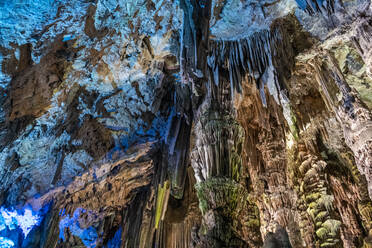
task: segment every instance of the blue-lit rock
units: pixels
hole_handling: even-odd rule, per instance
[[[31,209],[27,208],[23,209],[23,213],[19,213],[18,211],[14,210],[8,210],[2,207],[0,210],[0,229],[4,230],[2,229],[8,228],[9,230],[13,230],[17,228],[18,227],[22,229],[24,237],[26,238],[29,233],[32,229],[34,227],[39,225],[41,220],[41,217],[34,213]]]
[[[38,212],[33,211],[29,206],[19,210],[13,209],[7,209],[3,207],[0,208],[0,247],[27,247],[27,244],[35,237],[32,237],[35,232],[40,226],[45,214],[49,210],[47,206]]]
[[[14,242],[13,241],[9,239],[4,237],[0,237],[0,247],[5,248],[11,248],[15,246]]]
[[[14,204],[21,199],[25,200],[37,193],[43,194],[56,185],[62,185],[70,182],[73,177],[81,173],[98,159],[87,150],[89,139],[81,136],[83,132],[78,133],[79,128],[91,128],[83,125],[86,118],[92,118],[96,125],[103,125],[107,141],[102,153],[110,154],[110,149],[123,149],[139,139],[159,139],[164,132],[163,126],[155,123],[167,119],[152,106],[155,98],[154,92],[157,87],[161,87],[164,66],[175,66],[164,61],[169,56],[177,57],[177,51],[174,47],[174,34],[178,31],[180,23],[179,19],[180,13],[176,4],[165,1],[158,1],[154,9],[147,9],[144,5],[145,1],[99,1],[95,4],[88,1],[70,1],[66,4],[59,1],[44,1],[33,4],[28,2],[16,4],[11,0],[1,5],[0,12],[17,13],[10,18],[0,19],[2,27],[14,28],[12,32],[1,32],[1,45],[10,50],[6,54],[0,53],[6,61],[14,56],[16,61],[20,60],[19,49],[16,47],[30,42],[32,63],[38,64],[48,52],[48,43],[63,42],[66,50],[77,49],[74,56],[66,59],[63,77],[56,78],[61,84],[59,88],[54,90],[47,107],[40,115],[33,117],[34,121],[19,132],[18,137],[7,144],[0,152],[0,172],[7,175],[0,188],[10,190],[13,194],[5,196],[7,203]],[[6,165],[7,157],[13,153],[18,159],[20,167],[13,172],[8,171]],[[77,125],[68,131],[56,132],[56,123],[75,123]],[[141,24],[135,36],[128,26],[128,22]],[[2,82],[7,89],[10,77],[6,72],[1,72]],[[153,124],[152,118],[142,119],[143,114],[150,113],[156,117]],[[20,176],[23,186],[11,183]],[[154,15],[163,17],[160,23],[153,19]],[[86,89],[84,96],[79,95],[82,88]],[[37,37],[32,37],[31,32],[40,33]],[[114,15],[105,18],[110,10]],[[99,36],[105,32],[110,32],[110,35]],[[149,36],[149,47],[145,44]],[[0,132],[0,137],[8,135]],[[10,43],[18,44],[13,48]],[[71,102],[76,98],[78,103]],[[22,18],[28,13],[28,18]],[[68,114],[74,112],[79,114]]]
[[[279,0],[281,1],[271,0],[260,1],[254,0],[246,0],[242,1],[238,0],[228,0],[223,6],[222,11],[220,10],[220,6],[216,4],[214,6],[216,9],[212,17],[211,30],[212,34],[218,39],[225,39],[232,40],[247,37],[258,31],[269,29],[272,22],[276,19],[287,15],[293,11],[297,6],[295,0]],[[219,2],[218,0],[214,0],[215,3]]]
[[[122,242],[121,238],[122,234],[122,228],[119,228],[115,233],[114,237],[112,239],[111,238],[107,244],[106,248],[120,248]]]
[[[82,228],[80,223],[79,222],[79,218],[82,213],[86,213],[86,210],[79,208],[77,209],[76,209],[71,217],[69,215],[65,216],[62,215],[61,219],[59,223],[59,228],[60,232],[59,236],[64,242],[65,240],[66,242],[64,233],[67,228],[71,233],[71,234],[80,238],[85,246],[89,248],[93,248],[97,246],[97,237],[98,239],[97,231],[92,227]]]

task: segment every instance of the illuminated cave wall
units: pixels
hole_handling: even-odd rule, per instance
[[[358,0],[86,0],[55,1],[1,0],[0,8],[0,247],[266,247],[372,247],[372,130],[371,118],[372,96],[372,7],[370,1]]]

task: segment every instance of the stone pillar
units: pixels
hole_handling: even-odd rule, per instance
[[[229,114],[225,113],[218,109],[214,109],[211,103],[206,110],[200,117],[195,126],[195,146],[192,152],[192,165],[194,169],[197,181],[196,188],[199,201],[199,206],[203,215],[202,226],[199,231],[199,238],[194,247],[244,247],[244,242],[240,239],[235,231],[234,225],[238,222],[242,212],[250,208],[247,191],[243,186],[238,183],[240,175],[241,165],[241,155],[244,138],[244,130]]]

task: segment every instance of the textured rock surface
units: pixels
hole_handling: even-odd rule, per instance
[[[372,5],[370,1],[356,0],[126,0],[16,1],[4,0],[0,5],[0,247],[297,247],[372,247]]]

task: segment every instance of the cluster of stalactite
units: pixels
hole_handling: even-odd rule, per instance
[[[285,63],[276,59],[284,54],[292,51],[281,25],[274,26],[272,30],[258,33],[249,38],[238,41],[208,41],[208,28],[199,28],[208,24],[208,17],[201,14],[198,27],[188,21],[196,18],[194,12],[188,13],[190,6],[185,11],[185,22],[181,61],[181,74],[185,85],[173,85],[170,97],[166,88],[170,86],[169,80],[163,79],[157,93],[160,99],[166,97],[173,99],[173,108],[164,145],[161,149],[161,159],[157,155],[156,172],[149,188],[144,189],[140,195],[130,201],[129,207],[125,212],[125,220],[131,222],[123,230],[123,237],[128,237],[135,231],[134,238],[127,240],[123,245],[127,247],[135,246],[144,247],[150,244],[165,246],[186,247],[192,242],[194,246],[205,247],[216,245],[241,247],[247,245],[254,247],[262,246],[263,238],[267,237],[268,242],[281,242],[287,245],[288,233],[299,233],[295,227],[287,230],[283,228],[294,223],[294,217],[289,214],[292,204],[290,190],[280,178],[286,178],[285,144],[278,142],[284,139],[283,126],[279,124],[284,118],[276,119],[279,111],[276,101],[280,98],[280,85],[284,83],[282,77],[293,64],[293,56],[287,56]],[[257,108],[266,113],[263,124],[274,118],[273,131],[269,131],[271,125],[261,126],[253,131],[237,122],[237,100],[247,85],[253,85],[258,91],[254,94]],[[252,147],[260,158],[256,163],[248,166],[243,164],[243,152],[247,153],[245,133],[249,136],[259,136],[256,147]],[[194,171],[187,169],[189,161],[190,132],[193,140],[192,164]],[[264,172],[257,173],[253,168],[263,165],[267,167]],[[270,110],[275,104],[276,111],[267,115],[266,105]],[[181,213],[182,218],[175,222],[173,217]],[[268,87],[276,94],[273,98],[267,91]],[[196,208],[198,195],[200,210]],[[199,210],[203,216],[200,223]],[[195,125],[191,134],[192,121]],[[196,192],[192,189],[196,182]],[[197,9],[201,5],[192,5]],[[267,181],[261,178],[269,176]],[[195,176],[196,181],[189,179]],[[139,217],[135,221],[133,216]]]
[[[98,209],[99,213],[85,212],[79,217],[79,228],[92,226],[105,236],[95,244],[103,247],[120,231],[120,247],[284,247],[372,247],[372,174],[371,170],[372,156],[372,113],[359,98],[358,93],[349,87],[332,54],[312,47],[315,43],[308,33],[304,32],[293,14],[274,21],[269,30],[258,32],[249,37],[237,40],[210,40],[209,27],[211,1],[180,1],[184,12],[184,25],[181,39],[180,72],[182,83],[174,83],[171,75],[165,73],[155,94],[159,100],[154,105],[154,113],[160,109],[163,101],[171,104],[168,129],[163,142],[143,144],[129,149],[126,155],[120,154],[113,162],[105,164],[78,177],[67,187],[61,187],[30,204],[53,200],[54,206],[44,222],[40,236],[42,247],[57,247],[59,232],[64,234],[63,243],[60,239],[59,247],[83,246],[82,242],[73,231],[58,224],[65,216],[73,216],[77,208]],[[357,28],[357,34],[353,41],[366,64],[370,64],[371,19],[366,18]],[[304,1],[296,1],[310,13],[321,12],[332,14],[335,9],[335,1]],[[300,53],[304,53],[303,59],[295,59]],[[59,209],[66,209],[62,215]]]
[[[280,25],[273,27],[271,31],[266,30],[254,33],[252,36],[238,40],[211,40],[210,45],[210,52],[208,56],[208,65],[211,69],[210,80],[219,86],[221,78],[225,75],[229,75],[227,79],[230,84],[230,92],[233,100],[236,93],[242,94],[242,82],[247,77],[250,83],[255,83],[260,90],[262,101],[266,104],[264,89],[270,79],[268,78],[273,76],[270,87],[278,93],[279,88],[282,83],[282,79],[278,78],[278,74],[272,71],[277,69],[280,70],[279,66],[290,68],[293,63],[291,54],[287,54],[287,57],[281,57],[286,52],[292,53],[284,33]],[[283,58],[280,62],[276,59],[280,57]],[[286,61],[284,58],[289,58]]]
[[[287,60],[281,61],[277,58],[289,53],[294,54],[283,25],[279,22],[273,26],[272,31],[264,31],[256,33],[248,38],[235,41],[213,40],[209,41],[209,52],[207,56],[207,70],[201,75],[207,75],[208,79],[204,81],[205,89],[203,101],[199,104],[194,113],[195,121],[194,133],[195,139],[192,163],[198,183],[196,187],[203,216],[202,227],[198,233],[202,233],[195,242],[204,248],[212,244],[227,247],[243,247],[249,245],[255,247],[262,245],[262,240],[265,239],[265,245],[276,244],[286,247],[290,246],[287,232],[291,232],[294,242],[300,243],[295,237],[300,231],[296,226],[294,217],[291,211],[293,194],[287,185],[286,166],[284,135],[284,126],[279,123],[285,119],[277,117],[280,110],[276,102],[282,100],[281,89],[288,71],[293,65],[293,56],[286,56]],[[239,116],[237,111],[248,97],[242,92],[248,92],[245,88],[254,89],[255,105],[264,115],[257,129],[244,128],[235,120],[240,117],[242,125],[247,124],[246,120],[257,116]],[[252,216],[247,209],[238,204],[231,198],[235,191],[235,184],[243,186],[247,192],[252,191],[249,198],[251,208],[260,210]],[[251,164],[253,156],[247,158],[248,165],[242,163],[243,151],[247,152],[251,148],[259,158]],[[248,142],[243,141],[246,135],[257,137],[252,148],[246,147]],[[214,195],[230,195],[221,197],[217,205]],[[240,212],[240,217],[239,221],[234,217],[233,212]],[[277,112],[269,113],[265,106],[269,109],[276,109]],[[260,171],[260,166],[264,166],[266,170]],[[285,226],[291,226],[290,230],[285,230]],[[249,221],[241,222],[242,218]],[[245,197],[243,193],[238,198]],[[210,223],[217,219],[216,223]]]
[[[370,216],[369,203],[364,175],[357,177],[364,183],[358,184],[350,182],[350,187],[359,195],[356,199],[342,199],[345,195],[345,191],[338,189],[339,176],[329,174],[330,167],[337,166],[336,170],[343,170],[345,164],[339,160],[326,161],[320,155],[329,151],[319,144],[303,144],[301,140],[315,140],[318,136],[314,133],[308,134],[303,132],[309,124],[311,128],[320,122],[313,121],[334,116],[341,125],[337,129],[343,147],[350,153],[350,147],[356,160],[349,161],[348,178],[355,174],[355,162],[362,174],[368,175],[364,168],[369,168],[369,125],[370,113],[348,86],[331,57],[317,56],[319,60],[307,61],[313,68],[311,74],[315,76],[309,83],[315,91],[314,102],[305,107],[314,108],[314,112],[303,112],[302,107],[292,106],[294,102],[302,102],[302,99],[295,100],[291,95],[293,84],[299,83],[291,74],[296,70],[294,56],[313,44],[305,33],[297,29],[298,25],[290,17],[273,23],[271,30],[253,34],[250,38],[238,40],[210,40],[206,71],[201,72],[202,77],[208,76],[208,80],[204,79],[205,89],[203,101],[193,105],[195,126],[193,133],[195,138],[192,163],[198,183],[196,187],[203,217],[202,226],[193,240],[197,247],[206,247],[217,244],[224,247],[245,246],[249,242],[238,232],[242,227],[237,224],[234,214],[237,210],[241,216],[246,216],[245,209],[233,196],[237,190],[233,185],[238,184],[244,187],[241,197],[248,195],[252,205],[260,211],[252,217],[250,233],[256,233],[256,242],[249,245],[258,247],[262,241],[265,247],[318,247],[357,247],[362,244],[369,245]],[[243,158],[239,169],[230,159],[241,144],[244,144],[238,154]],[[319,11],[326,6],[328,15],[334,12],[333,1],[321,6],[311,5]],[[297,45],[290,31],[298,32],[296,37],[305,40],[309,44]],[[354,126],[358,126],[365,139],[359,137],[360,132],[352,131]],[[325,108],[317,109],[317,101],[324,102]],[[292,151],[292,146],[296,147],[296,157],[287,154]],[[353,220],[357,215],[364,220],[362,224]],[[340,102],[335,95],[339,91],[344,96]],[[352,207],[354,200],[359,202],[358,208]],[[345,152],[336,150],[337,157]],[[289,134],[294,140],[286,140]],[[239,171],[240,176],[236,177],[235,171]],[[363,127],[357,124],[363,122]],[[327,129],[323,136],[327,136]],[[237,130],[243,128],[243,132]]]
[[[312,15],[319,12],[326,16],[333,14],[335,11],[335,5],[337,4],[342,5],[342,1],[332,0],[296,0],[296,1],[300,8],[307,12],[308,14]]]

